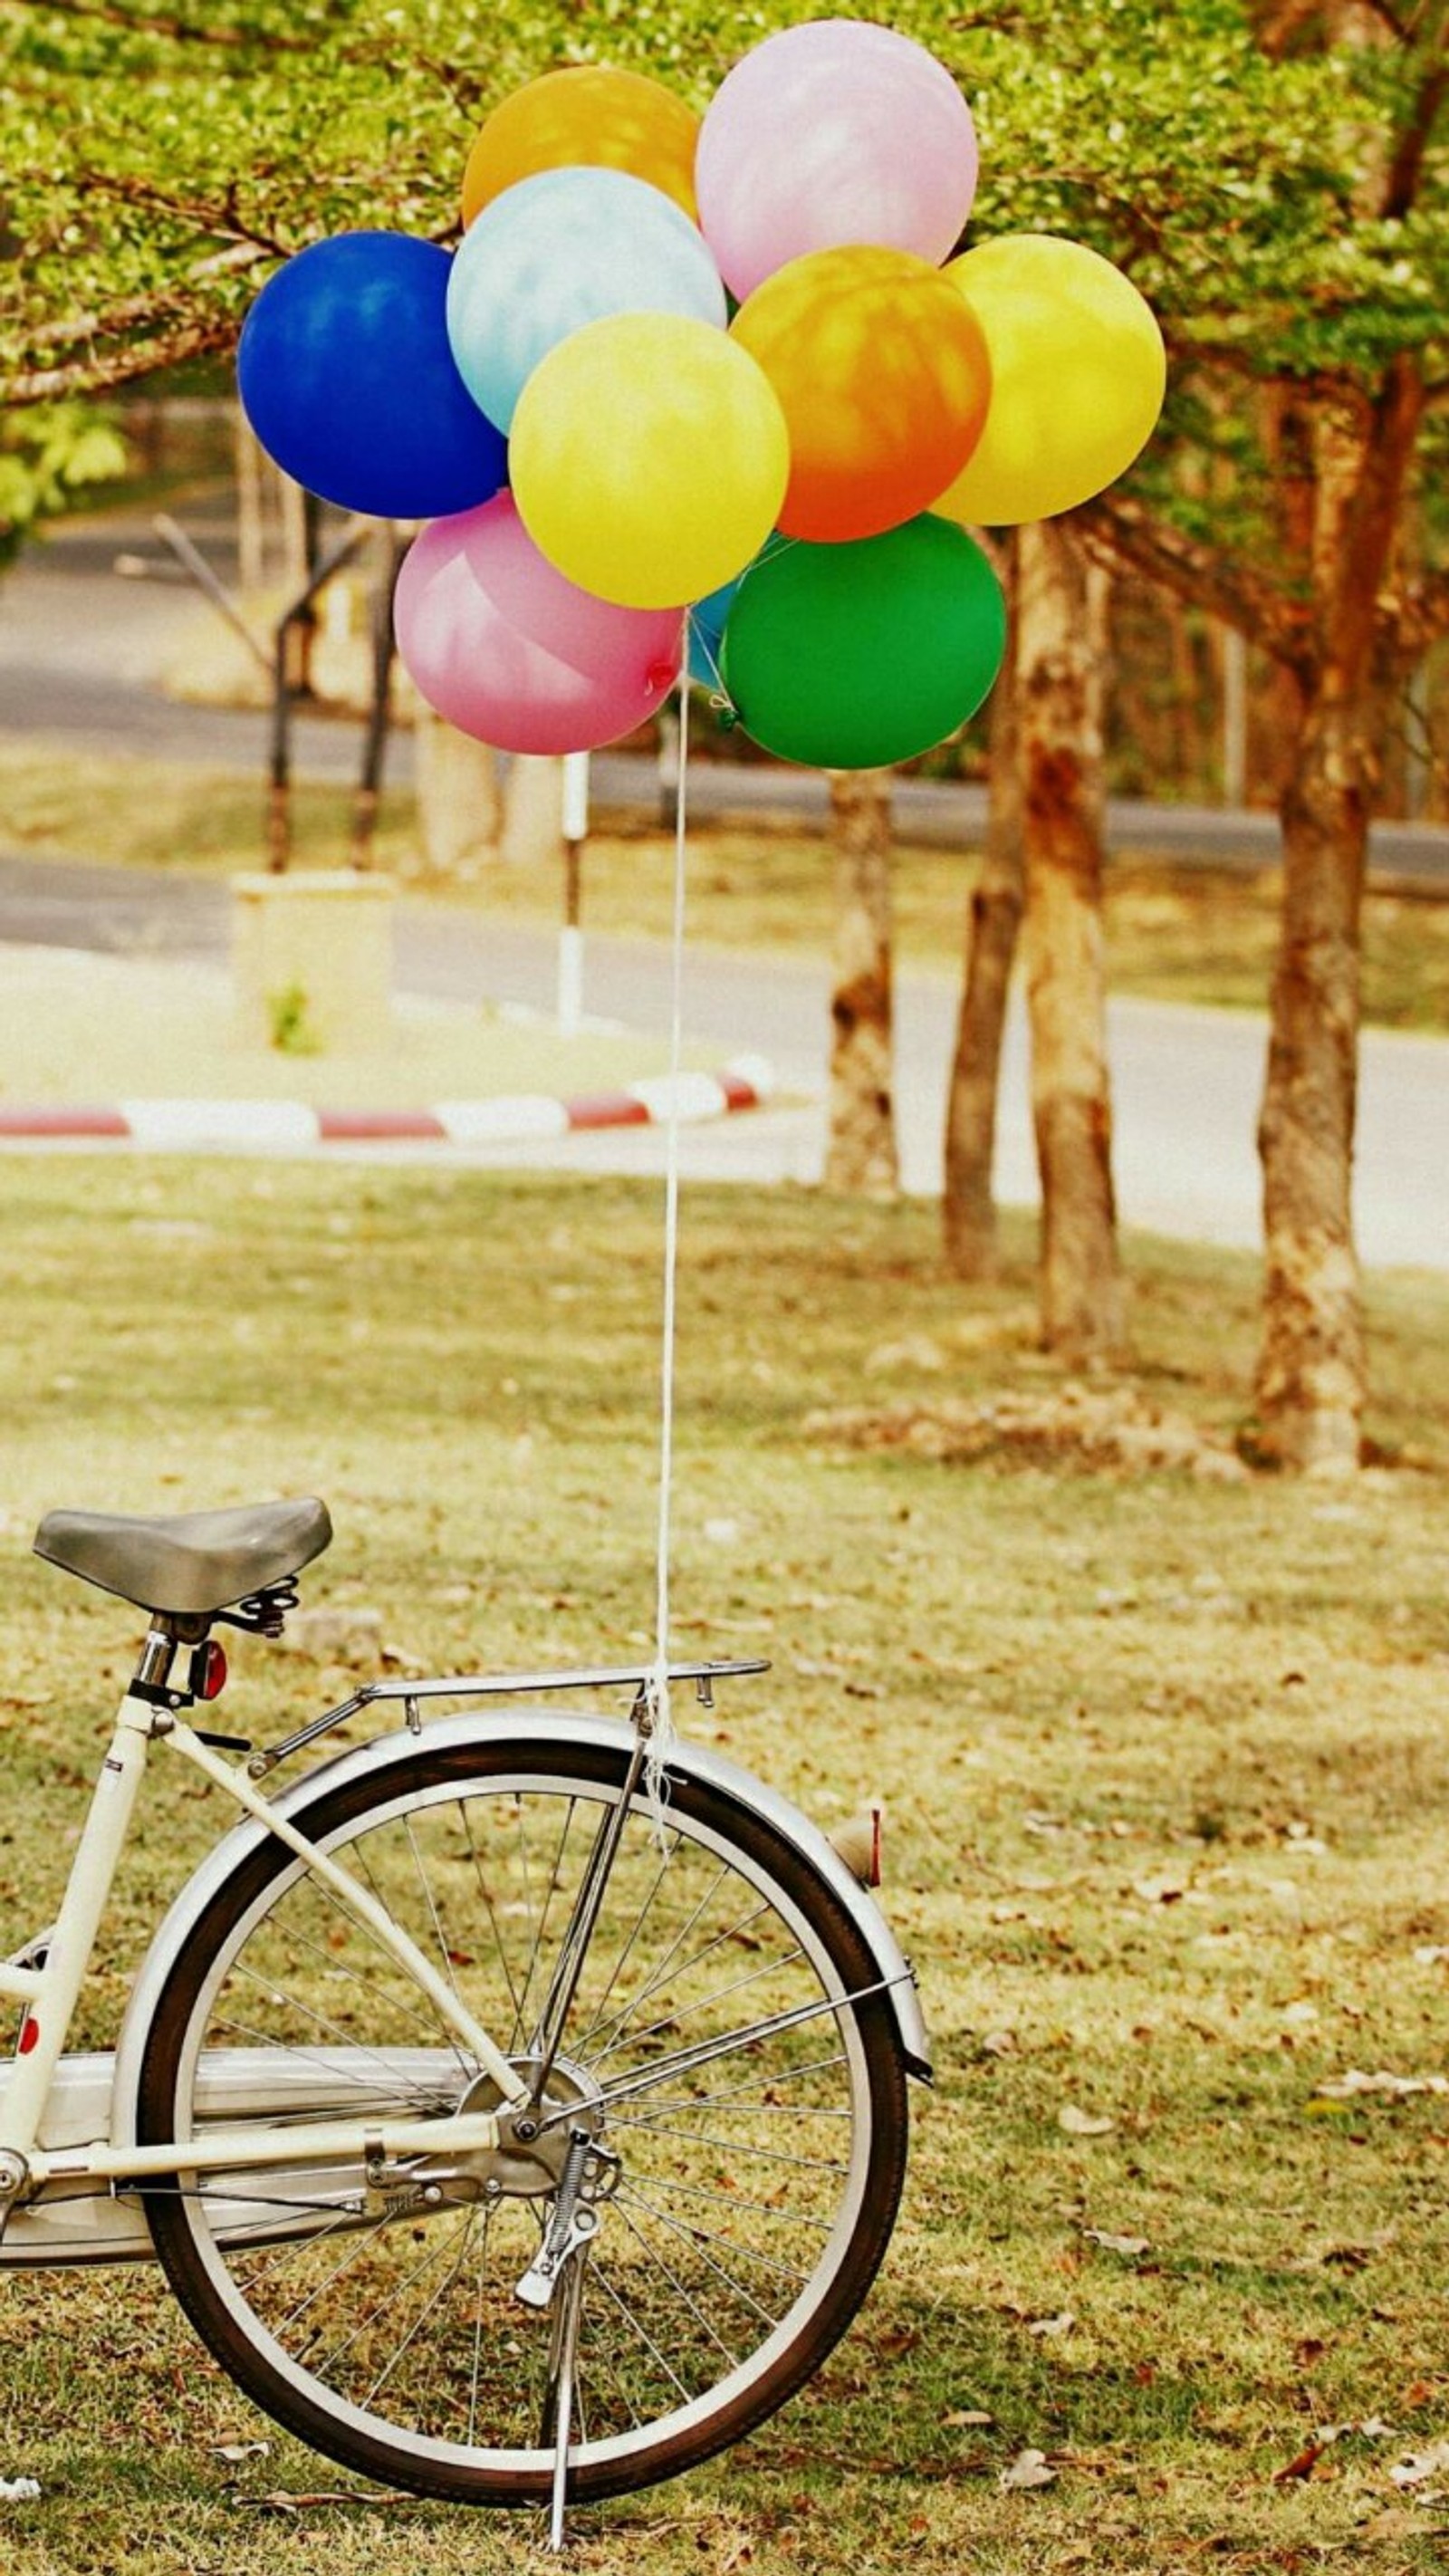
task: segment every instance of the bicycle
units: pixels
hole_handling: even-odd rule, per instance
[[[765,2419],[813,2374],[861,2305],[889,2241],[905,2173],[907,2075],[930,2077],[929,2050],[912,1973],[868,1890],[803,1814],[711,1748],[663,1742],[649,1667],[371,1681],[269,1749],[194,1724],[227,1677],[218,1624],[277,1637],[332,1529],[325,1504],[305,1500],[157,1519],[51,1512],[34,1540],[39,1555],[147,1613],[56,1924],[0,1968],[0,1994],[23,2007],[14,2057],[0,2072],[0,2264],[53,2265],[158,2258],[183,2309],[224,2370],[276,2421],[355,2473],[437,2499],[548,2506],[557,2548],[566,2504],[638,2488],[706,2459]],[[65,2042],[152,1746],[175,1750],[244,1810],[169,1907],[134,1985],[114,2051],[65,2056]],[[279,1764],[370,1710],[402,1720],[267,1794]],[[758,1660],[670,1665],[708,1706],[720,1679],[765,1670]],[[573,1691],[630,1693],[629,1719],[533,1702]]]

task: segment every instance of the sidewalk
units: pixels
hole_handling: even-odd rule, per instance
[[[493,1011],[407,994],[395,998],[392,1027],[367,1051],[325,1054],[243,1046],[233,1032],[230,977],[214,965],[36,946],[0,946],[0,1146],[133,1145],[149,1150],[298,1152],[320,1145],[485,1147],[553,1144],[575,1134],[658,1125],[670,1114],[667,1048],[658,1037],[597,1023],[564,1040],[540,1016],[520,1009]],[[750,1056],[709,1072],[692,1063],[682,1070],[676,1103],[681,1122],[695,1124],[759,1106],[773,1089],[769,1065]]]

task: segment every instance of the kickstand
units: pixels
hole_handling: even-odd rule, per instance
[[[554,2453],[548,2548],[556,2554],[563,2550],[569,2448],[572,2436],[575,2390],[575,2369],[588,2247],[586,2242],[577,2246],[558,2286],[545,2413],[545,2439],[551,2434]]]

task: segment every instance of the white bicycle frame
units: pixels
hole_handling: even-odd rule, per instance
[[[338,2168],[339,2212],[365,2215],[352,2176],[372,2180],[407,2157],[489,2155],[501,2145],[501,2114],[533,2107],[536,2091],[478,2023],[450,1983],[351,1873],[299,1829],[287,1812],[306,1779],[273,1803],[257,1785],[278,1762],[377,1702],[402,1700],[410,1732],[421,1733],[421,1700],[474,1700],[627,1684],[634,1691],[634,1748],[612,1824],[602,1827],[545,2011],[545,2023],[566,2016],[626,1811],[645,1761],[644,1672],[617,1670],[371,1683],[273,1748],[237,1765],[177,1714],[178,1695],[146,1685],[146,1659],[122,1701],[54,1927],[32,1950],[0,1965],[0,1996],[25,2007],[15,2058],[0,2069],[0,2266],[125,2261],[155,2255],[145,2210],[120,2196],[149,2180],[221,2174],[219,2232],[254,2242],[258,2219],[244,2198],[228,2219],[225,2172],[305,2167],[309,2195],[318,2187],[318,2169]],[[497,2096],[497,2110],[442,2112],[423,2120],[313,2117],[327,2103],[328,2066],[308,2069],[305,2125],[299,2131],[269,2049],[236,2051],[212,2098],[222,2114],[195,2137],[137,2145],[128,2138],[121,2059],[136,2073],[127,2032],[143,2033],[177,1949],[235,1857],[227,1836],[188,1883],[148,1955],[114,2056],[66,2058],[63,2053],[153,1742],[170,1744],[349,1909],[437,2010],[450,2066],[464,2051]],[[770,1818],[855,1918],[878,1974],[860,1993],[884,1996],[895,2016],[907,2071],[930,2080],[930,2052],[912,1974],[868,1893],[823,1835],[782,1798],[711,1750],[675,1748],[670,1764]],[[545,2281],[548,2247],[515,2290],[531,2308],[550,2304],[557,2281],[568,2283],[554,2329],[558,2366],[549,2543],[562,2547],[572,2408],[572,2337],[578,2331],[578,2273],[555,2262]],[[528,1721],[541,1743],[618,1745],[618,1726],[576,1713]],[[432,1732],[438,1748],[511,1741],[507,1717],[446,1721]],[[340,1757],[332,1778],[360,1780],[389,1761],[386,1736]],[[755,1662],[670,1666],[670,1681],[692,1679],[705,1706],[716,1676],[764,1669]],[[738,2044],[734,2033],[685,2048],[677,2062],[688,2068]],[[759,2026],[788,2027],[839,2007],[825,1995]],[[167,1671],[173,1637],[154,1631],[146,1646]],[[547,2064],[558,2028],[543,2043]]]
[[[519,1708],[540,1694],[628,1688],[634,1699],[635,1779],[645,1758],[639,1719],[647,1673],[636,1667],[372,1681],[274,1746],[236,1764],[179,1716],[172,1696],[145,1685],[146,1656],[121,1705],[55,1926],[0,1969],[0,1996],[25,2006],[16,2055],[0,2064],[0,2268],[150,2259],[150,2226],[131,2188],[170,2175],[305,2165],[310,2192],[330,2165],[350,2197],[353,2171],[371,2172],[412,2156],[488,2155],[500,2144],[499,2114],[533,2104],[537,2063],[527,2084],[430,1960],[345,1867],[306,1836],[288,1813],[319,1773],[296,1779],[275,1804],[258,1786],[279,1764],[367,1710],[399,1704],[410,1734],[422,1733],[422,1703],[504,1701],[503,1716],[442,1719],[427,1730],[436,1745],[488,1744],[501,1726],[515,1742],[519,1720],[541,1741],[580,1747],[619,1743],[618,1724],[576,1711],[549,1717]],[[269,2048],[229,2051],[210,2069],[208,2110],[199,2136],[138,2145],[133,2135],[138,2048],[170,1963],[229,1864],[225,1837],[182,1890],[142,1968],[115,2054],[63,2055],[152,1744],[169,1744],[330,1890],[437,2009],[440,2059],[456,2072],[461,2053],[490,2082],[497,2108],[409,2119],[344,2117],[354,2087],[345,2049],[310,2063],[305,2102],[285,2061]],[[907,2069],[929,2080],[930,2051],[913,1976],[871,1896],[821,1833],[784,1798],[707,1747],[676,1745],[670,1764],[770,1820],[833,1891],[864,1937],[897,2024]],[[609,1867],[606,1833],[593,1889],[561,1963],[560,2015],[588,1938],[589,1916]],[[717,1678],[765,1669],[755,1660],[670,1666],[670,1683],[691,1682],[707,1707]],[[398,1739],[391,1729],[337,1759],[343,1776],[379,1771]],[[226,2231],[252,2232],[256,2215],[240,2203]],[[436,2077],[425,2061],[403,2070],[414,2083]],[[164,1654],[171,1640],[153,1634],[146,1649]],[[290,2115],[305,2110],[304,2132]]]
[[[0,1995],[25,2006],[17,2053],[0,2097],[0,2209],[55,2183],[123,2184],[174,2174],[296,2163],[296,2131],[208,2126],[204,2138],[117,2147],[109,2138],[49,2149],[39,2144],[60,2061],[131,1820],[152,1741],[168,1744],[275,1835],[375,1936],[402,1972],[425,1992],[441,2020],[510,2106],[526,2103],[529,2089],[449,1983],[353,1875],[304,1836],[262,1793],[244,1767],[227,1762],[187,1724],[128,1691],[123,1700],[42,1965],[0,1964]],[[432,2153],[485,2154],[499,2143],[498,2118],[491,2110],[410,2120],[341,2120],[307,2125],[308,2164]]]

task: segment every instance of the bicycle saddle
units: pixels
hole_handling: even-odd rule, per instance
[[[42,1520],[33,1543],[35,1554],[152,1613],[205,1617],[291,1577],[328,1547],[333,1532],[326,1504],[308,1497],[237,1509],[153,1518],[133,1518],[64,1510],[52,1511]]]

